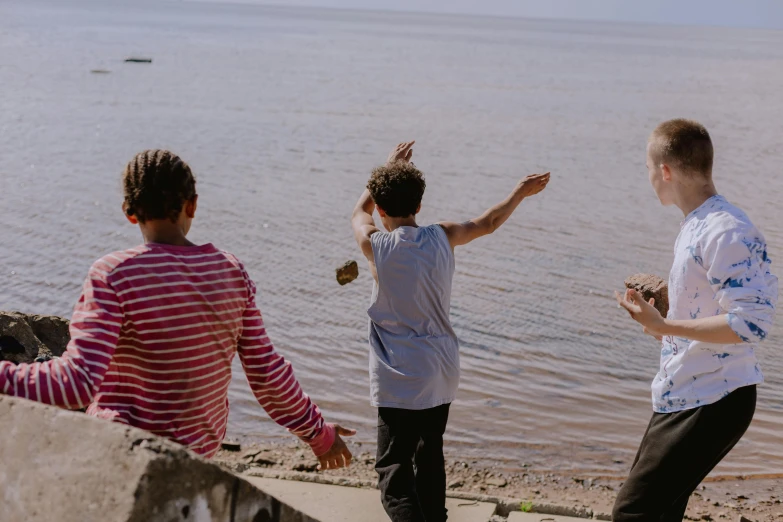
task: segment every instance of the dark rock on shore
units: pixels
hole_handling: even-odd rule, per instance
[[[67,411],[28,400],[0,395],[0,423],[5,433],[0,439],[0,490],[6,498],[0,502],[0,521],[46,522],[54,520],[61,522],[191,522],[195,520],[209,520],[215,522],[263,521],[274,522],[318,522],[312,518],[255,487],[251,483],[196,455],[177,444],[129,426]]]
[[[668,291],[668,284],[658,276],[650,274],[636,274],[626,279],[625,284],[626,288],[633,289],[641,293],[645,300],[649,300],[650,298],[654,298],[655,302],[654,306],[658,309],[662,316],[666,317],[669,308]]]
[[[18,363],[24,362],[29,363],[33,362],[37,359],[46,360],[53,357],[59,357],[64,353],[70,340],[69,327],[69,322],[59,317],[23,314],[18,312],[0,312],[0,359]]]

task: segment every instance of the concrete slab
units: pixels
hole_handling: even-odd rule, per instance
[[[242,476],[258,488],[321,522],[387,522],[390,521],[381,504],[379,491],[373,490],[255,477]],[[494,512],[496,505],[488,503],[475,503],[465,500],[447,499],[449,522],[487,522]]]
[[[0,522],[139,522],[187,522],[208,520],[212,522],[247,521],[288,522],[314,522],[319,519],[304,515],[281,503],[273,495],[263,492],[219,466],[197,457],[179,445],[135,428],[23,399],[0,395]]]
[[[585,522],[587,519],[553,515],[540,514],[534,513],[511,512],[508,518],[508,522]]]

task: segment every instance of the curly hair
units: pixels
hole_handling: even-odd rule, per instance
[[[177,220],[186,202],[192,200],[196,195],[195,185],[196,181],[188,165],[174,153],[164,150],[147,150],[136,155],[128,164],[123,173],[124,200],[126,204],[126,213],[135,217],[142,223],[148,220],[157,220],[168,219],[173,222]]]
[[[376,205],[383,209],[385,213],[391,217],[405,217],[416,214],[419,208],[426,186],[423,174],[411,163],[399,161],[394,163],[378,167],[373,170],[367,186],[371,196]]]

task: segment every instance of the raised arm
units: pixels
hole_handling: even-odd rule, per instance
[[[478,238],[492,233],[500,227],[512,214],[525,198],[539,193],[546,187],[550,179],[550,173],[536,174],[528,176],[519,182],[513,191],[501,202],[490,208],[478,217],[462,223],[448,222],[438,223],[445,231],[452,247],[464,245]]]
[[[82,294],[75,308],[70,325],[70,340],[66,352],[62,357],[41,363],[19,364],[0,362],[0,393],[17,396],[69,409],[84,409],[91,403],[103,380],[115,350],[121,327],[122,314],[116,293],[107,281],[98,261],[92,268],[84,284]]]
[[[374,263],[373,251],[369,236],[379,231],[374,222],[373,213],[375,209],[375,205],[370,195],[369,190],[365,189],[358,201],[354,209],[352,216],[352,224],[355,240],[370,263]]]
[[[375,208],[375,204],[370,194],[369,190],[365,189],[358,201],[354,209],[352,216],[352,226],[355,238],[363,253],[370,263],[373,274],[375,277],[374,260],[370,236],[379,231],[374,222],[373,215]],[[399,161],[409,163],[413,153],[412,148],[416,141],[402,142],[394,148],[387,158],[387,165]]]
[[[249,292],[249,301],[243,317],[243,329],[238,345],[238,354],[253,393],[259,403],[273,420],[309,445],[319,461],[321,469],[334,469],[349,465],[353,457],[340,436],[352,436],[356,431],[325,423],[319,409],[304,392],[294,374],[292,366],[274,348],[266,332],[261,313],[255,303],[255,286],[245,272],[245,277]]]

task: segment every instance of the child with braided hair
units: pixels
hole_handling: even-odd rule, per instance
[[[92,265],[70,323],[71,340],[66,353],[59,359],[29,364],[0,363],[0,392],[71,409],[86,408],[89,415],[128,424],[173,440],[208,458],[216,453],[226,432],[228,412],[227,390],[231,379],[231,360],[238,353],[255,397],[275,421],[308,443],[319,460],[321,469],[334,469],[350,464],[351,454],[340,437],[353,435],[355,431],[325,423],[317,406],[303,393],[290,365],[272,346],[255,300],[256,288],[238,258],[209,244],[197,245],[186,239],[197,209],[196,181],[188,164],[169,151],[150,150],[137,154],[123,172],[124,212],[129,222],[140,227],[144,245],[106,255]]]

